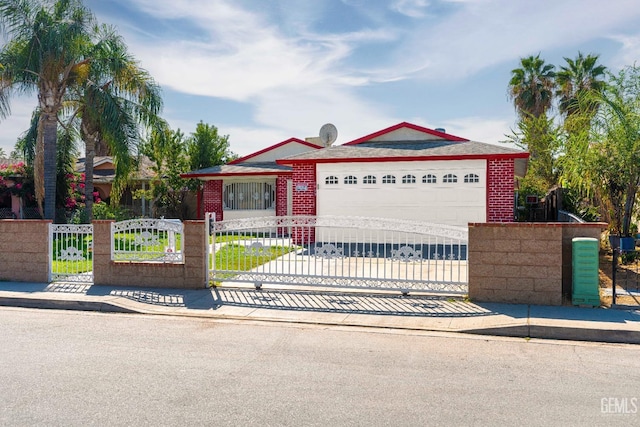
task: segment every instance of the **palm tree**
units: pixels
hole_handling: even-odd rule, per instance
[[[593,92],[602,93],[605,87],[605,80],[606,66],[596,64],[600,56],[590,54],[585,57],[580,51],[575,60],[565,57],[566,66],[562,66],[556,76],[556,82],[558,86],[557,95],[559,98],[559,112],[568,118],[580,111],[579,101],[588,92]],[[589,108],[593,114],[597,106],[592,104]]]
[[[509,83],[509,95],[513,102],[516,110],[521,117],[530,116],[537,118],[546,113],[550,108],[552,104],[555,86],[555,77],[554,66],[546,63],[539,55],[521,58],[521,68],[513,69],[511,73],[512,77]]]
[[[555,183],[555,177],[553,165],[553,157],[555,146],[551,128],[552,122],[547,116],[547,111],[551,108],[554,94],[555,82],[554,65],[547,64],[539,55],[521,58],[521,68],[512,69],[512,75],[509,85],[509,95],[520,118],[518,125],[522,133],[522,141],[529,151],[531,161],[528,176],[535,175],[541,184],[540,191],[545,191]]]
[[[132,150],[141,142],[140,126],[151,127],[163,122],[158,116],[162,106],[162,101],[159,88],[148,72],[138,66],[134,59],[128,52],[123,40],[117,35],[112,27],[104,26],[100,30],[100,40],[96,44],[90,68],[78,87],[68,95],[68,106],[74,110],[72,115],[79,128],[81,137],[85,144],[85,199],[87,219],[92,220],[93,194],[93,163],[97,151],[102,155],[112,155],[116,166],[116,175],[112,191],[112,200],[116,201],[122,190],[132,166]]]
[[[44,218],[53,220],[55,216],[56,198],[56,155],[58,116],[63,104],[63,98],[69,88],[85,70],[91,60],[85,54],[91,44],[94,16],[79,0],[0,0],[0,26],[7,36],[7,42],[0,52],[0,116],[9,115],[9,100],[14,93],[37,92],[39,112],[37,147],[35,157],[34,174],[36,193],[40,206],[44,197]]]

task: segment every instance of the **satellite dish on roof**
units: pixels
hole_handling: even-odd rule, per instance
[[[337,129],[332,123],[327,123],[321,127],[319,134],[320,139],[325,147],[329,147],[337,138]]]

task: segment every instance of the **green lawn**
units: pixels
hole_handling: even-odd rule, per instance
[[[250,251],[246,246],[237,244],[227,244],[215,252],[215,270],[242,271],[248,271],[267,263],[298,248],[293,246],[266,246],[258,253]],[[229,273],[220,278],[222,279],[235,277],[235,273]]]
[[[129,251],[134,252],[138,251],[142,254],[145,252],[164,252],[165,247],[169,246],[168,232],[162,231],[154,235],[157,239],[158,243],[153,245],[143,245],[136,242],[136,238],[140,233],[116,233],[114,236],[114,249],[117,251]],[[181,234],[176,234],[175,241],[176,251],[181,251]]]
[[[53,251],[52,272],[57,273],[73,273],[71,274],[90,272],[92,269],[92,236],[88,235],[81,238],[75,236],[63,238],[54,239],[53,246]],[[69,252],[74,253],[84,259],[72,260],[64,259],[63,253],[67,251],[70,247],[76,249]]]

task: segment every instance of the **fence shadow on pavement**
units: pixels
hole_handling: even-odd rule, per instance
[[[190,290],[117,286],[103,286],[86,283],[54,282],[49,284],[39,283],[4,283],[1,288],[5,291],[36,293],[59,293],[92,296],[122,298],[152,306],[192,310],[216,310],[224,306],[256,309],[353,314],[366,314],[423,317],[453,317],[460,318],[496,315],[500,310],[490,305],[470,303],[458,296],[412,294],[363,292],[332,290],[266,289],[226,287]]]
[[[438,317],[471,317],[493,315],[491,311],[479,306],[466,302],[460,298],[437,296],[411,296],[413,295],[363,293],[330,291],[274,290],[237,289],[233,288],[213,288],[214,298],[222,305],[261,309],[338,313]]]

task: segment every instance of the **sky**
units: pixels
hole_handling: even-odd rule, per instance
[[[634,0],[306,0],[84,0],[100,22],[115,26],[134,56],[162,87],[164,106],[162,115],[172,127],[190,135],[200,120],[217,127],[221,135],[228,135],[232,152],[243,156],[288,139],[318,136],[322,124],[333,123],[339,132],[335,144],[341,144],[404,121],[430,128],[444,128],[448,133],[477,141],[496,144],[507,139],[516,125],[515,111],[507,93],[511,73],[523,57],[539,54],[547,62],[559,67],[579,53],[600,55],[600,62],[614,72],[637,61],[640,56],[640,1]],[[12,114],[0,122],[0,146],[7,154],[13,150],[17,137],[27,129],[36,100],[33,96],[12,99]]]

